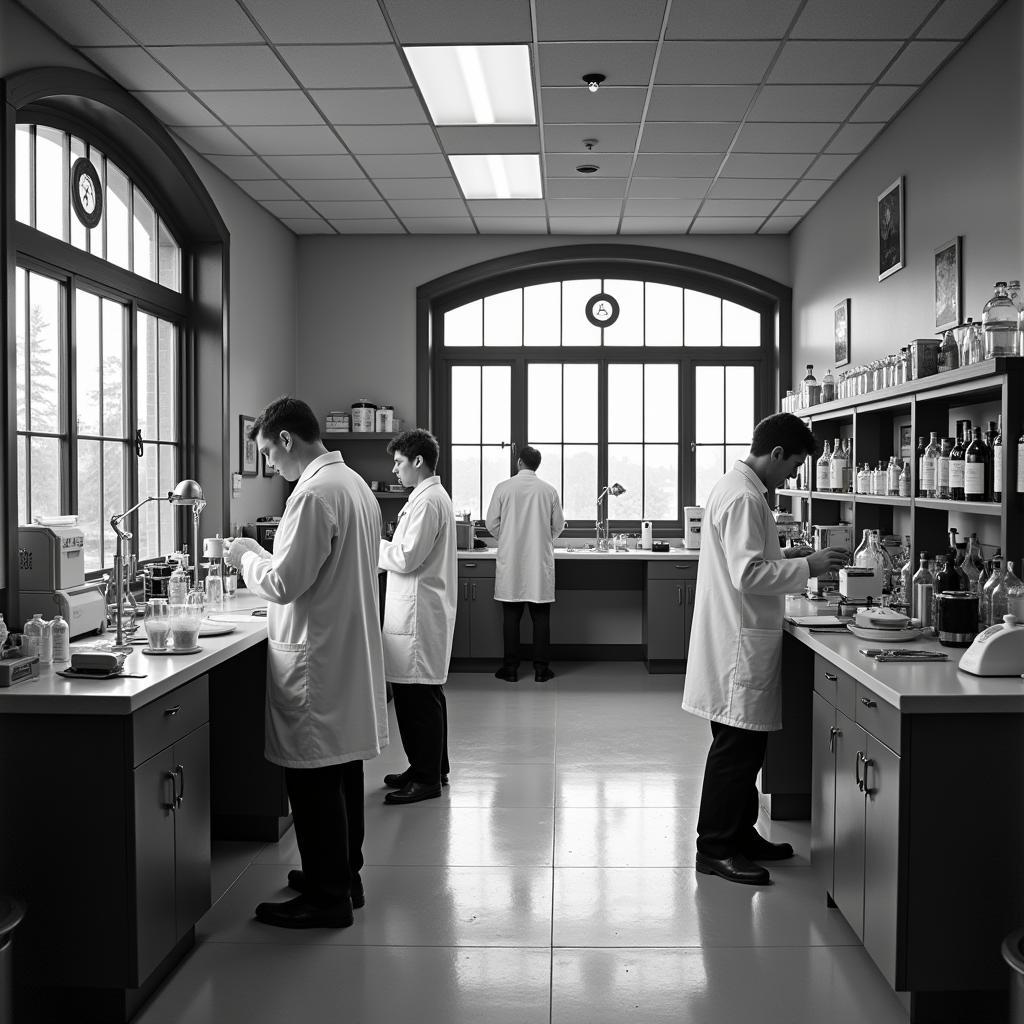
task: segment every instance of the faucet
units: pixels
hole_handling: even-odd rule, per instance
[[[604,487],[598,497],[596,505],[597,511],[595,522],[596,546],[597,551],[610,551],[609,540],[609,529],[606,499],[608,495],[617,496],[625,493],[626,489],[617,483]],[[601,518],[601,502],[605,500],[605,519]]]

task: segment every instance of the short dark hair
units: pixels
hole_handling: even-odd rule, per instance
[[[538,468],[541,462],[542,457],[540,451],[534,447],[527,445],[522,448],[518,457],[528,469],[535,472]]]
[[[816,437],[808,426],[798,417],[790,413],[776,413],[763,419],[755,426],[750,449],[752,455],[758,456],[770,454],[775,447],[782,447],[786,458],[799,454],[817,456],[820,449]]]
[[[248,439],[255,441],[261,432],[265,438],[276,440],[282,431],[286,431],[306,442],[314,442],[319,440],[321,436],[319,421],[309,405],[301,400],[287,396],[282,396],[272,402],[261,412],[248,432]]]
[[[399,453],[411,461],[417,456],[422,456],[425,463],[432,471],[436,470],[440,451],[438,442],[432,433],[424,429],[416,428],[403,432],[389,442],[387,448],[389,454]]]

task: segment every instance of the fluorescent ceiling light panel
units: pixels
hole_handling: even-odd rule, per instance
[[[536,124],[533,88],[528,46],[524,45],[467,45],[463,46],[405,46],[404,51],[435,125],[516,124]]]
[[[450,159],[457,178],[467,199],[533,199],[542,198],[539,156],[535,154],[484,154],[480,155],[451,155]]]

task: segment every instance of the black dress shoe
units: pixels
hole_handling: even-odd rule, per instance
[[[351,899],[346,898],[341,902],[328,906],[319,906],[309,902],[305,896],[301,895],[291,900],[278,903],[260,903],[255,910],[255,917],[263,923],[273,926],[296,929],[324,927],[329,928],[342,928],[350,926],[354,923]]]
[[[749,859],[755,861],[779,861],[794,857],[793,847],[788,843],[772,843],[755,832],[754,838],[742,847],[742,854]]]
[[[440,783],[430,784],[410,781],[401,789],[386,795],[385,804],[407,804],[433,798],[440,797],[442,788]]]
[[[365,896],[361,881],[357,875],[351,886],[350,896],[353,909],[359,909],[365,907]],[[307,890],[303,871],[299,868],[288,871],[288,887],[300,893],[306,893]]]
[[[506,667],[503,667],[494,673],[495,678],[509,682],[517,682],[518,678],[517,670]]]
[[[535,682],[545,682],[555,677],[555,673],[550,668],[544,667],[535,669]]]
[[[411,779],[411,769],[407,769],[406,772],[386,774],[383,781],[385,786],[393,789],[402,789]],[[449,778],[447,774],[441,775],[441,782],[442,786],[449,786]]]
[[[770,883],[770,875],[766,868],[754,863],[742,854],[721,858],[712,858],[698,852],[696,858],[696,870],[700,873],[717,875],[730,881],[746,884],[762,885]]]

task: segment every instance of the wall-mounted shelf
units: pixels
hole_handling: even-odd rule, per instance
[[[853,503],[855,496],[851,493],[830,492],[812,491],[809,496],[814,500],[822,500]]]
[[[858,494],[854,496],[857,503],[885,505],[909,509],[911,508],[913,499],[906,497],[879,495]]]
[[[914,498],[916,507],[920,508],[951,512],[958,512],[962,514],[983,515],[996,517],[1001,516],[1003,509],[1002,503],[955,501],[944,499]]]

